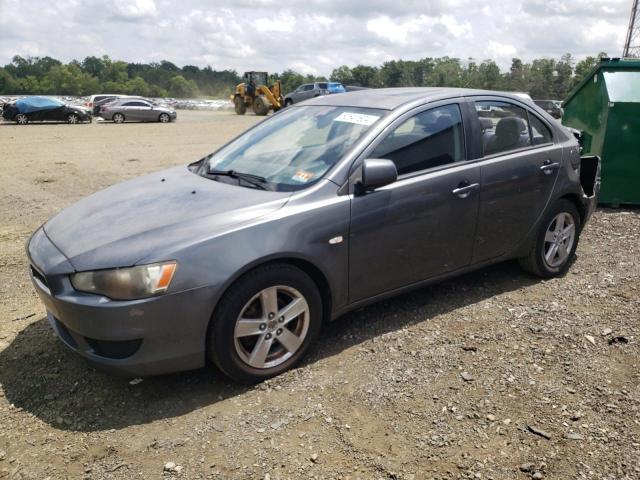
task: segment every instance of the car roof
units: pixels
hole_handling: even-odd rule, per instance
[[[406,87],[402,88],[387,88],[359,90],[338,94],[322,96],[306,101],[304,105],[341,106],[375,108],[390,110],[394,110],[402,106],[413,103],[425,103],[455,97],[488,95],[501,97],[527,103],[525,99],[514,93],[461,88],[439,87]]]

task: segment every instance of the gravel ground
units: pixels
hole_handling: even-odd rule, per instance
[[[0,479],[130,479],[134,478],[301,479],[640,479],[640,210],[598,210],[583,234],[574,265],[564,278],[543,281],[524,275],[513,261],[492,267],[354,312],[327,326],[302,367],[253,388],[234,384],[212,369],[133,381],[98,373],[54,338],[28,278],[23,244],[33,230],[55,212],[88,193],[139,174],[195,160],[256,121],[256,117],[214,112],[181,112],[175,125],[0,125],[2,164],[0,183]]]

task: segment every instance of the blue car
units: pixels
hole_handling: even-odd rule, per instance
[[[31,97],[26,97],[4,105],[2,112],[2,117],[8,121],[14,121],[20,125],[25,125],[30,122],[37,121],[44,121],[65,122],[71,124],[86,122],[91,122],[91,114],[87,111],[79,107],[69,106],[58,100],[48,97],[35,96]]]
[[[284,103],[285,107],[312,98],[328,94],[345,93],[346,91],[345,87],[340,82],[316,82],[314,83],[304,84],[300,86],[294,91],[284,96]]]

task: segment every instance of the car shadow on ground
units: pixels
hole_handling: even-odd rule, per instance
[[[0,353],[0,378],[6,399],[14,408],[21,409],[58,428],[73,431],[97,431],[122,428],[131,425],[147,423],[159,419],[177,417],[197,409],[260,387],[239,385],[229,380],[213,368],[149,378],[132,386],[129,379],[111,376],[95,370],[77,355],[67,350],[53,334],[45,318],[29,325],[19,333],[6,349]],[[507,262],[390,299],[353,312],[324,327],[322,334],[303,363],[308,365],[377,336],[406,327],[484,300],[499,294],[524,288],[539,281],[522,272],[515,262]]]

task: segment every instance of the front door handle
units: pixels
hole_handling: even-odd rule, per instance
[[[551,160],[546,160],[540,167],[540,171],[542,171],[545,175],[549,175],[553,173],[553,171],[559,167],[559,163],[557,162],[551,162]]]
[[[457,188],[453,189],[451,193],[461,198],[467,198],[471,192],[476,190],[480,187],[479,183],[468,184],[468,182],[462,182]]]

